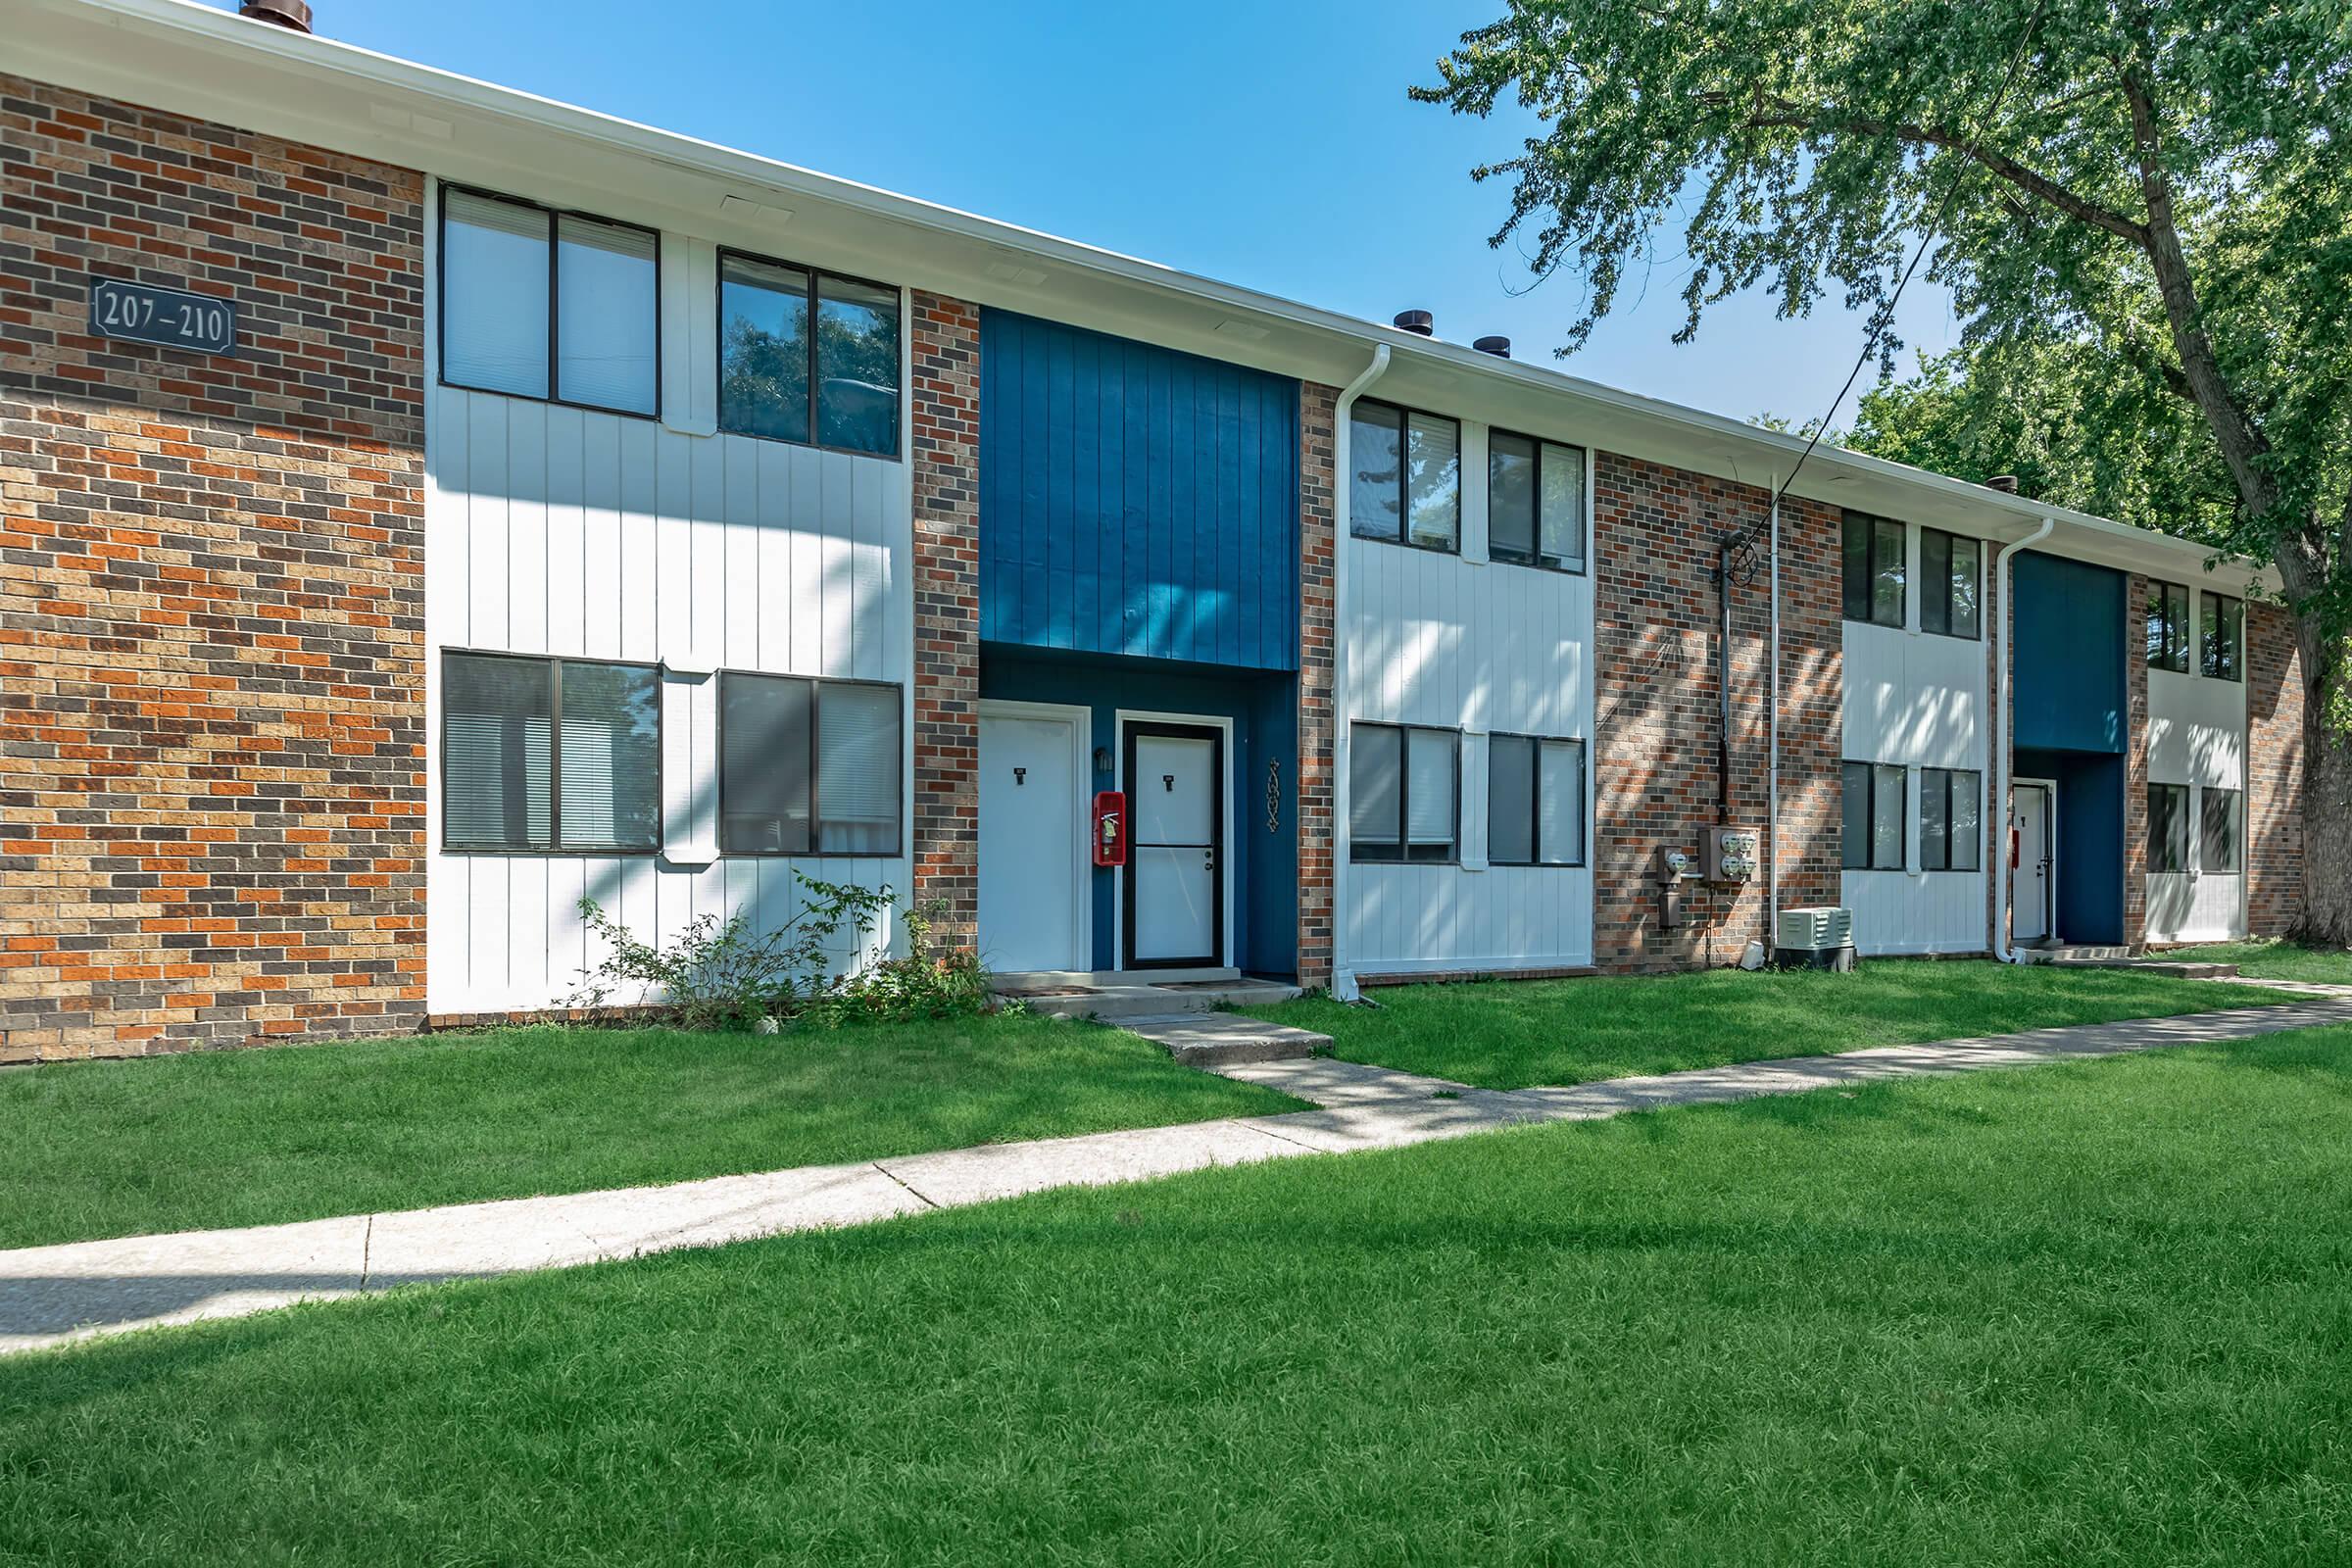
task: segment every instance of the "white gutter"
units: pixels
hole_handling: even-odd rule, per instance
[[[2009,716],[2012,699],[2009,628],[2013,617],[2012,589],[2015,553],[2038,543],[2054,532],[2057,518],[2045,515],[2034,532],[2001,547],[1995,558],[1996,593],[1994,636],[1991,645],[1993,675],[1994,765],[1987,772],[1990,783],[1984,820],[1991,822],[1997,806],[2000,828],[1996,843],[1999,848],[1993,872],[1994,900],[1989,949],[2000,961],[2014,963],[2024,961],[2009,941],[2010,810],[2008,805],[2011,762]]]
[[[1335,399],[1333,439],[1332,685],[1330,704],[1333,732],[1332,830],[1331,990],[1337,1001],[1353,1002],[1361,995],[1353,972],[1344,961],[1346,892],[1349,853],[1350,772],[1349,732],[1347,703],[1348,663],[1346,614],[1351,486],[1348,479],[1350,460],[1350,413],[1355,400],[1388,370],[1393,357],[1390,344],[1376,345],[1371,362]]]
[[[1768,683],[1768,777],[1767,843],[1769,851],[1767,922],[1763,939],[1768,957],[1777,944],[1777,921],[1780,905],[1779,776],[1779,716],[1781,705],[1781,663],[1782,660],[1780,554],[1781,489],[1777,472],[1773,477],[1773,493],[1770,511],[1770,544],[1769,578],[1770,637]]]

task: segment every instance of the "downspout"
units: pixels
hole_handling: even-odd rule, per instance
[[[1994,900],[1989,948],[2000,961],[2017,963],[2023,960],[2009,941],[2009,777],[2010,773],[2009,721],[2013,683],[2010,674],[2010,638],[2013,555],[2048,537],[2054,531],[2055,517],[2045,516],[2034,533],[2002,547],[1995,559],[1996,593],[1994,636],[1992,646],[1993,670],[1994,768],[1987,770],[1991,783],[1984,820],[1999,822],[1996,862],[1993,871]]]
[[[1347,719],[1348,662],[1347,595],[1351,488],[1348,478],[1350,456],[1350,413],[1355,400],[1386,372],[1392,361],[1392,345],[1379,343],[1368,366],[1342,390],[1334,405],[1333,454],[1332,661],[1331,719],[1333,730],[1332,904],[1330,921],[1332,995],[1341,1002],[1354,1002],[1360,994],[1352,969],[1347,966],[1345,953],[1350,784],[1349,726]]]
[[[1781,491],[1776,473],[1770,512],[1769,608],[1770,621],[1768,686],[1768,791],[1766,836],[1769,857],[1767,920],[1763,939],[1768,957],[1777,944],[1778,914],[1780,906],[1779,779],[1779,715],[1781,705],[1781,664],[1782,661],[1780,561]]]

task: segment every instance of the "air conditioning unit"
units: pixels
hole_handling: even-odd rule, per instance
[[[1780,912],[1776,944],[1781,949],[1812,952],[1851,946],[1851,910],[1842,906],[1788,907]]]
[[[1779,917],[1774,957],[1776,967],[1827,969],[1842,972],[1853,969],[1856,957],[1851,936],[1851,910],[1841,906],[1808,906],[1784,909]]]

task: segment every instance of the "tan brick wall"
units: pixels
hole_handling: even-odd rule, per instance
[[[2248,781],[2246,815],[2249,930],[2257,936],[2282,936],[2296,927],[2305,910],[2304,792],[2304,684],[2295,628],[2290,614],[2279,605],[2250,600],[2246,606],[2246,657],[2248,687]]]
[[[1770,492],[1600,452],[1595,459],[1595,964],[1613,970],[1667,969],[1737,961],[1749,940],[1767,940],[1768,879],[1732,889],[1687,884],[1684,927],[1663,930],[1650,867],[1659,847],[1696,853],[1701,831],[1718,817],[1717,545],[1725,533],[1769,522]],[[1837,902],[1838,894],[1842,650],[1838,572],[1838,518],[1836,510],[1791,497],[1783,504],[1780,858],[1783,906]],[[1768,561],[1760,548],[1753,579],[1734,586],[1731,821],[1762,831],[1768,803],[1770,598]]]
[[[980,342],[978,307],[917,290],[912,297],[911,442],[914,573],[914,881],[918,899],[945,898],[950,908],[939,928],[942,939],[970,946],[977,938],[979,588],[978,477]]]
[[[1334,741],[1336,499],[1335,416],[1338,388],[1302,382],[1299,409],[1299,578],[1300,584],[1298,706],[1298,965],[1300,986],[1327,986],[1331,980],[1335,834],[1335,767]]]
[[[128,1054],[412,1028],[422,1018],[421,177],[416,173],[0,75],[0,1061]],[[87,335],[91,273],[233,297],[241,316],[236,356],[210,358]]]

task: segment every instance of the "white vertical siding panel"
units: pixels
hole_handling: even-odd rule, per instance
[[[658,631],[659,575],[640,566],[652,564],[653,539],[659,504],[661,432],[651,421],[615,417],[618,457],[619,579],[613,605],[615,646],[621,657],[651,662],[662,657]]]
[[[784,668],[789,663],[793,602],[789,589],[794,464],[792,450],[777,442],[745,442],[759,453],[759,501],[753,568],[757,574],[754,637],[757,655],[753,668]]]
[[[509,629],[503,646],[515,651],[539,653],[548,650],[547,557],[547,404],[515,403],[509,410],[509,524],[508,578]]]
[[[546,648],[554,654],[579,656],[587,653],[584,619],[585,507],[582,483],[584,468],[583,415],[575,409],[556,408],[548,411],[546,434]]]
[[[691,650],[694,663],[707,666],[724,658],[726,602],[724,544],[728,442],[713,439],[694,443],[692,515],[688,525],[690,585],[685,593],[691,612],[685,628],[686,642],[680,646]]]
[[[508,646],[510,623],[507,612],[509,576],[509,541],[508,399],[471,397],[468,408],[466,515],[469,572],[466,640],[471,646],[496,648]]]
[[[823,647],[821,668],[826,675],[845,678],[855,672],[855,655],[852,623],[856,598],[856,538],[849,528],[855,524],[854,467],[858,460],[836,453],[825,453],[821,463],[822,483],[828,517],[838,518],[845,525],[839,532],[829,528],[824,534]]]
[[[652,621],[657,646],[668,656],[682,659],[692,649],[692,624],[697,604],[693,594],[692,538],[697,474],[710,443],[665,432],[658,450],[657,514],[651,521],[654,549],[650,578],[654,599]]]
[[[799,672],[822,672],[823,558],[819,519],[824,515],[823,466],[807,460],[796,463],[790,492],[791,534],[782,588],[791,598],[791,647],[787,666]]]
[[[724,459],[721,547],[723,564],[723,630],[717,652],[717,661],[732,667],[757,668],[760,661],[761,458],[762,443],[740,437],[720,437]]]

